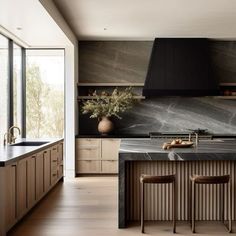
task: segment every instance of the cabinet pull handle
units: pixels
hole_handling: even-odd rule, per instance
[[[57,162],[57,160],[52,160],[52,162]]]
[[[53,176],[57,176],[57,174],[53,174]]]
[[[47,152],[48,151],[44,151],[45,155]]]
[[[30,158],[36,158],[36,156],[34,155]]]
[[[10,166],[15,167],[17,166],[17,164],[13,164]]]
[[[53,148],[53,150],[56,150],[56,148]]]

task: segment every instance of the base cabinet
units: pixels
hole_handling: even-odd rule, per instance
[[[63,142],[61,142],[51,147],[34,154],[26,157],[18,161],[13,164],[5,166],[0,169],[1,173],[4,173],[4,182],[2,182],[4,187],[0,193],[0,198],[5,201],[0,204],[2,208],[0,212],[0,219],[2,211],[5,218],[5,222],[3,219],[3,228],[0,223],[0,235],[5,235],[8,230],[14,226],[38,201],[44,197],[47,193],[63,176]]]
[[[106,138],[102,139],[90,139],[80,138],[76,140],[76,174],[118,174],[118,155],[120,143],[120,139],[110,139]]]

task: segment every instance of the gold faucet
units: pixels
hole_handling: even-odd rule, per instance
[[[12,137],[11,133],[7,132],[4,134],[4,146],[6,146],[6,144],[10,143],[11,135]]]
[[[15,129],[17,129],[19,133],[20,136],[21,133],[20,128],[17,126],[11,126],[8,131],[8,133],[7,131],[4,135],[4,147],[6,144],[10,144],[15,143],[15,141],[17,137],[15,137],[13,132],[11,132]]]

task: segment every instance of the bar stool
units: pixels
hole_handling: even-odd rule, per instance
[[[172,211],[173,217],[173,233],[177,232],[176,231],[176,192],[175,194],[176,176],[174,175],[158,176],[148,175],[144,175],[144,174],[140,176],[141,189],[140,193],[141,197],[140,195],[141,202],[140,200],[141,218],[141,232],[144,233],[144,208],[145,196],[144,185],[147,184],[170,184],[170,182],[173,186],[172,191],[172,197],[173,207]]]
[[[230,234],[232,231],[232,211],[231,207],[232,207],[231,187],[230,175],[216,176],[208,176],[192,175],[194,176],[190,176],[190,179],[192,184],[192,188],[190,191],[190,207],[192,215],[190,222],[193,234],[194,232],[195,234],[195,216],[196,196],[196,184],[221,184],[223,188],[223,199],[221,203],[222,204],[222,214],[223,224],[224,222],[225,217],[224,210],[224,185],[227,184],[228,192],[229,203],[228,206],[228,218],[229,216],[228,223],[228,227],[226,226]]]

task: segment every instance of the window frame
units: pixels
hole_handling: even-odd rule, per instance
[[[12,126],[14,125],[14,100],[13,96],[14,96],[13,90],[14,86],[14,73],[14,44],[20,47],[21,49],[21,77],[20,81],[22,90],[21,101],[21,125],[22,129],[21,132],[21,136],[22,138],[26,138],[26,51],[29,50],[63,50],[64,52],[64,67],[65,65],[65,48],[56,47],[54,48],[26,48],[21,45],[2,33],[0,31],[0,35],[7,39],[8,41],[8,102],[7,106],[8,110],[8,122],[7,127],[8,129]],[[64,87],[65,85],[65,78],[64,80]],[[8,132],[8,130],[5,131]],[[65,74],[65,69],[64,72]],[[64,98],[65,100],[65,95]]]
[[[21,68],[21,77],[20,81],[22,89],[21,104],[21,116],[22,138],[26,137],[25,136],[25,118],[24,114],[25,106],[25,90],[24,86],[25,76],[25,69],[26,71],[25,64],[25,51],[26,49],[5,35],[0,32],[0,35],[7,39],[8,41],[8,105],[7,103],[8,111],[8,122],[7,127],[8,129],[12,126],[14,125],[14,101],[13,94],[14,82],[13,78],[14,68],[14,44],[20,47],[21,49],[21,61],[22,59]],[[6,132],[8,131],[7,129]]]

